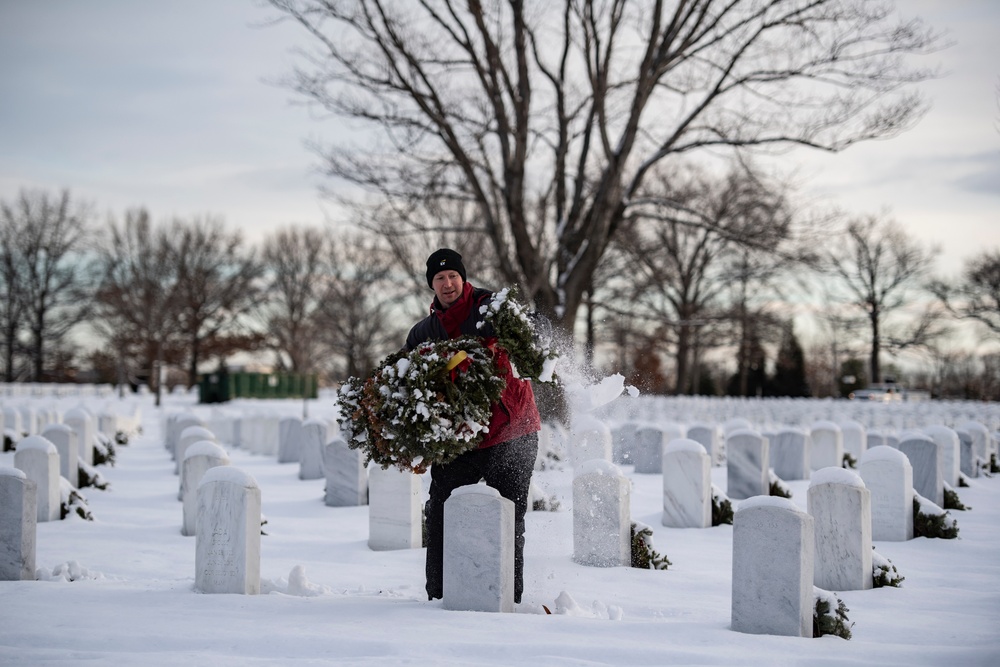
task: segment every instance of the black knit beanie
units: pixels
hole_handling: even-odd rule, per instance
[[[466,270],[462,261],[462,256],[456,251],[446,248],[442,248],[431,254],[427,260],[426,278],[429,287],[433,288],[433,277],[439,272],[447,270],[455,270],[461,277],[464,283],[467,281],[466,274]]]

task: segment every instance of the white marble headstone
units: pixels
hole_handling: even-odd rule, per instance
[[[776,476],[783,480],[804,480],[809,478],[810,470],[811,435],[803,429],[794,427],[785,427],[778,430],[769,440],[769,446],[770,464]]]
[[[422,547],[422,488],[420,476],[394,467],[384,469],[376,464],[369,467],[369,533],[368,546],[373,550],[391,550],[417,548]]]
[[[61,520],[60,468],[59,455],[54,445],[42,436],[33,435],[19,441],[15,451],[15,467],[25,473],[26,477],[36,484],[36,514],[38,522]]]
[[[765,634],[812,638],[814,559],[814,518],[800,510],[788,499],[769,496],[757,496],[740,504],[734,515],[733,536],[731,626],[734,631],[756,634]]]
[[[256,481],[251,475],[237,468],[229,466],[216,466],[205,472],[197,491],[195,587],[201,593],[260,594],[261,493]]]
[[[633,451],[636,441],[636,434],[639,428],[639,424],[632,422],[625,422],[612,429],[612,462],[619,464],[629,464],[633,463]]]
[[[663,458],[663,505],[662,524],[669,527],[682,528],[707,528],[712,526],[712,517],[711,460],[701,444],[689,439],[679,438],[670,441],[665,448]]]
[[[839,423],[841,429],[843,446],[843,450],[845,454],[850,454],[854,459],[856,463],[860,462],[861,457],[867,449],[868,445],[867,431],[864,425],[857,421],[851,420],[844,420]]]
[[[662,470],[663,449],[667,441],[665,432],[657,426],[642,426],[636,430],[633,452],[634,473],[643,474],[660,474]]]
[[[964,430],[959,429],[955,431],[959,439],[960,467],[960,472],[965,475],[971,478],[978,477],[980,465],[975,453],[975,446],[972,435]]]
[[[216,437],[212,431],[206,427],[196,425],[187,427],[179,434],[175,448],[175,474],[180,474],[181,465],[184,459],[187,448],[193,443],[207,440],[213,442],[217,442]]]
[[[461,487],[453,491],[444,506],[443,604],[446,609],[466,611],[509,612],[514,611],[514,503],[500,495],[497,490],[485,485],[476,484]]]
[[[20,407],[21,419],[21,424],[24,432],[28,435],[35,435],[39,434],[38,414],[35,408],[29,405],[24,405]]]
[[[41,436],[53,443],[59,455],[61,476],[66,478],[74,488],[78,487],[79,469],[79,461],[78,438],[76,431],[64,424],[50,424],[43,429]]]
[[[942,456],[941,451],[934,441],[927,435],[914,433],[910,433],[900,441],[898,449],[908,457],[913,469],[913,485],[916,492],[939,506],[944,506],[944,482],[942,472]]]
[[[201,481],[207,471],[213,467],[229,465],[230,461],[227,452],[219,445],[211,440],[204,440],[192,444],[185,450],[185,457],[182,463],[180,481],[180,498],[182,503],[183,520],[181,534],[187,536],[194,536],[196,532],[197,508],[197,492]]]
[[[719,464],[722,459],[722,453],[721,438],[718,427],[714,425],[703,423],[694,423],[687,430],[686,437],[702,444],[706,451],[709,455],[714,465]]]
[[[859,467],[860,475],[871,495],[871,514],[872,540],[905,541],[913,538],[913,501],[914,497],[912,467],[906,455],[896,449],[884,445],[868,449],[862,456]]]
[[[573,515],[574,561],[583,565],[598,567],[627,566],[631,564],[631,541],[630,482],[615,465],[607,461],[594,459],[577,468],[573,482]]]
[[[85,409],[78,407],[66,412],[63,418],[63,422],[77,433],[77,444],[79,460],[93,466],[94,459],[93,455],[95,431],[94,420]]]
[[[843,436],[840,426],[833,422],[822,420],[813,423],[810,428],[811,441],[810,462],[812,470],[817,470],[828,467],[841,467],[843,463]]]
[[[812,474],[807,495],[808,513],[814,518],[815,534],[815,585],[829,591],[863,590],[873,588],[871,495],[860,476],[854,472],[838,466],[819,469]]]
[[[942,473],[944,482],[954,487],[959,487],[960,469],[960,440],[955,430],[940,424],[925,426],[924,430],[937,445],[940,451]]]
[[[572,467],[576,468],[590,460],[602,460],[610,462],[612,455],[612,438],[610,429],[606,424],[595,418],[580,418],[574,424],[574,428],[569,438],[569,456]]]
[[[323,447],[323,463],[326,480],[325,505],[333,507],[358,506],[368,504],[368,477],[364,453],[359,449],[351,449],[343,438],[336,437]]]
[[[975,456],[981,464],[988,463],[990,459],[990,455],[994,449],[992,437],[987,427],[981,422],[974,420],[968,420],[958,424],[955,430],[961,430],[968,434],[971,438],[973,445]]]
[[[278,463],[299,463],[300,450],[302,437],[302,420],[296,417],[286,417],[280,420],[279,427],[279,434],[277,458]]]
[[[35,580],[37,509],[37,492],[35,483],[21,470],[14,468],[0,467],[0,581]]]
[[[761,434],[751,430],[736,430],[726,437],[727,463],[727,495],[734,500],[740,500],[759,495],[769,495],[770,486],[769,469],[770,464],[769,443]]]
[[[303,480],[320,479],[325,476],[323,466],[323,448],[328,440],[328,426],[326,422],[318,419],[310,419],[303,422],[302,433],[302,442],[300,450],[300,462],[299,479]]]

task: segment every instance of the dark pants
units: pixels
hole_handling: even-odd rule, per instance
[[[490,447],[464,453],[448,464],[432,466],[429,496],[426,506],[427,548],[426,561],[426,589],[429,599],[443,598],[443,548],[444,504],[454,490],[462,486],[478,483],[482,479],[515,505],[514,547],[515,569],[515,601],[520,602],[523,589],[523,582],[525,514],[527,509],[530,482],[538,447],[537,432]]]

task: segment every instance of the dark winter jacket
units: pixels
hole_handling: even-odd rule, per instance
[[[447,309],[442,309],[436,297],[431,306],[431,313],[411,328],[406,340],[406,350],[411,350],[421,343],[431,340],[445,340],[463,335],[480,337],[487,346],[496,343],[495,333],[489,323],[480,328],[476,325],[484,319],[479,308],[493,295],[490,291],[473,287],[466,282],[463,296]],[[540,430],[540,417],[530,382],[515,377],[506,350],[493,346],[495,360],[501,372],[505,372],[506,384],[499,402],[494,404],[488,432],[479,448],[490,447]],[[459,322],[449,322],[448,316],[460,312],[468,307],[468,315]],[[448,325],[452,330],[452,336],[448,331]]]

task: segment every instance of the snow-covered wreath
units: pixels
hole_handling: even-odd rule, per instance
[[[363,384],[356,378],[350,378],[341,388],[338,394],[341,410],[340,425],[349,437],[348,443],[351,448],[364,450],[369,459],[386,468],[392,466],[420,473],[433,464],[446,463],[479,444],[488,428],[492,412],[491,405],[499,400],[506,381],[498,371],[489,350],[475,338],[465,337],[451,340],[425,342],[408,353],[396,353],[388,357]]]
[[[366,381],[351,377],[338,392],[340,411],[339,422],[351,448],[363,450],[369,459],[386,468],[392,466],[420,473],[432,465],[449,462],[461,454],[478,446],[487,432],[492,413],[492,404],[497,402],[506,384],[504,373],[496,364],[493,353],[476,337],[462,337],[450,340],[425,342],[409,352],[398,352],[387,357]],[[504,348],[522,378],[552,382],[556,355],[547,342],[543,342],[527,312],[507,290],[502,290],[481,307],[484,320],[492,325],[497,335],[497,345]]]
[[[506,350],[520,377],[537,381],[552,383],[556,382],[554,373],[558,355],[552,341],[551,328],[547,321],[531,317],[526,307],[519,302],[516,289],[507,288],[495,293],[489,301],[479,308],[484,320],[479,324],[480,328],[485,323],[491,324],[497,336],[497,344]],[[546,331],[540,331],[542,322],[546,325]]]

